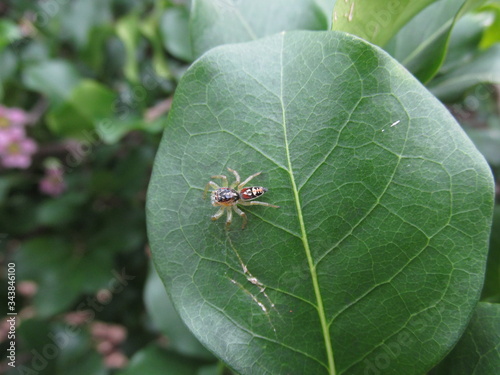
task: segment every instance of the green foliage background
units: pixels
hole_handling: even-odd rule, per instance
[[[0,357],[0,371],[9,374],[189,374],[332,373],[334,359],[337,373],[374,373],[493,374],[500,365],[500,239],[500,209],[495,205],[491,230],[492,186],[490,171],[475,147],[482,153],[497,180],[500,164],[499,86],[500,82],[499,1],[330,1],[146,0],[7,0],[0,4],[0,104],[27,110],[33,122],[26,129],[39,146],[28,170],[0,168],[0,231],[1,301],[7,301],[7,263],[16,263],[16,370]],[[215,224],[208,219],[215,209],[200,197],[205,184],[213,174],[225,173],[228,166],[245,176],[263,170],[255,182],[271,189],[262,199],[282,208],[249,207],[249,228],[240,232],[238,216],[231,231],[225,232],[222,218]],[[429,310],[425,329],[409,329],[418,340],[384,366],[377,352],[417,309]],[[41,193],[38,186],[47,163],[55,158],[63,168],[66,191],[54,198]],[[333,354],[324,349],[328,335],[318,310],[331,319],[379,283],[387,287],[337,320],[330,330]],[[360,219],[374,210],[376,219],[363,223],[351,242],[336,248],[335,238],[348,238]],[[448,307],[433,305],[444,283],[448,286]],[[397,279],[395,274],[412,259],[415,265]],[[0,350],[5,354],[11,343],[2,335]],[[340,129],[330,124],[355,123],[356,127]],[[437,232],[444,228],[455,232],[438,239]],[[328,265],[316,269],[315,262],[324,256]],[[326,303],[318,307],[318,285]],[[0,310],[7,314],[7,303],[1,302]],[[385,185],[387,195],[375,191]],[[447,113],[443,103],[465,131]]]

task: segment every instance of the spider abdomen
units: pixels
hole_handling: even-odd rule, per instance
[[[242,200],[249,200],[254,199],[264,194],[267,190],[266,188],[262,187],[245,187],[239,193]]]

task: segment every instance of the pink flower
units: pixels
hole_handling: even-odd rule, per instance
[[[57,196],[63,193],[66,189],[66,184],[63,177],[63,169],[60,167],[50,167],[45,169],[46,175],[40,180],[39,184],[39,188],[42,193],[52,196]]]
[[[16,108],[8,108],[0,105],[0,131],[6,130],[10,128],[17,127],[22,127],[29,122],[29,115],[24,111],[20,109]]]
[[[4,149],[10,144],[13,138],[19,139],[24,138],[26,138],[25,131],[23,127],[10,127],[8,128],[0,129],[0,155]]]
[[[23,128],[13,127],[12,128],[6,129],[0,131],[0,159],[3,166],[9,168],[20,168],[24,169],[29,167],[31,164],[31,158],[37,149],[36,143],[31,139],[26,137],[25,133]]]

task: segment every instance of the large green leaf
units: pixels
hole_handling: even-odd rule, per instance
[[[413,17],[428,5],[437,0],[422,0],[418,1],[404,0],[393,1],[379,0],[357,0],[359,1],[347,0],[342,1],[338,0],[335,4],[333,12],[333,20],[332,29],[351,33],[380,46],[384,46],[398,31],[404,25]]]
[[[402,67],[386,53],[355,37],[336,32],[290,32],[248,43],[220,47],[209,52],[192,65],[179,84],[156,160],[148,194],[148,229],[154,262],[181,317],[202,343],[241,374],[362,374],[372,368],[387,374],[422,374],[448,352],[466,325],[479,296],[483,279],[493,199],[493,184],[488,165],[444,107]],[[227,166],[238,170],[243,178],[258,171],[264,172],[250,183],[270,188],[263,199],[282,208],[246,207],[248,227],[241,231],[239,216],[227,232],[222,219],[214,223],[208,218],[217,210],[201,198],[204,187],[212,175],[226,173]]]
[[[496,374],[500,368],[500,304],[479,303],[475,311],[469,326],[457,345],[453,350],[438,367],[431,372],[432,375],[479,375]]]
[[[328,8],[323,0],[296,0],[292,2],[288,0],[255,0],[249,1],[227,0],[193,0],[190,23],[190,33],[193,52],[196,57],[214,47],[224,44],[249,41],[286,30],[304,29],[309,30],[327,30],[330,15],[325,13]]]

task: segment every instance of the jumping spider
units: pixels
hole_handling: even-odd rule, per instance
[[[243,219],[242,229],[244,229],[247,223],[247,219],[246,214],[237,207],[237,205],[248,206],[255,205],[259,205],[276,208],[280,207],[264,202],[252,201],[265,193],[267,189],[263,187],[243,187],[255,177],[261,174],[261,172],[256,173],[248,177],[247,179],[240,183],[240,176],[235,170],[228,168],[229,172],[233,173],[236,179],[230,186],[226,175],[220,175],[210,176],[214,179],[222,179],[222,188],[213,181],[208,182],[205,188],[203,197],[205,198],[207,192],[210,187],[214,189],[211,193],[211,202],[214,207],[220,206],[220,209],[210,218],[215,221],[220,218],[226,211],[227,214],[226,229],[228,229],[232,221],[232,209]]]

